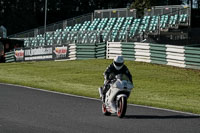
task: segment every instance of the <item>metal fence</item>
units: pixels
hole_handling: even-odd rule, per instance
[[[90,14],[86,14],[76,17],[61,21],[59,21],[59,22],[47,25],[46,30],[48,32],[54,31],[58,29],[63,29],[67,26],[74,26],[76,24],[80,23],[84,23],[86,21],[92,21],[93,19],[93,13],[88,13]],[[8,36],[11,38],[22,38],[35,37],[40,34],[44,34],[44,26],[41,27],[33,29],[23,32]]]
[[[155,15],[157,16],[162,15],[166,15],[170,14],[173,15],[178,14],[178,15],[182,14],[186,14],[190,15],[190,13],[191,11],[189,6],[183,5],[168,5],[166,6],[155,6],[150,9],[145,8],[144,11],[144,15],[147,16],[155,16]]]
[[[96,10],[94,12],[94,17],[97,18],[105,18],[120,17],[132,17],[136,18],[136,9],[120,8],[118,9],[112,9]]]
[[[171,26],[165,26],[168,27],[163,29],[161,28],[157,28],[158,31],[157,34],[149,34],[147,37],[147,41],[153,43],[160,43],[164,44],[168,43],[176,45],[188,45],[190,42],[189,31],[190,33],[191,15],[191,10],[189,6],[185,5],[167,5],[165,6],[155,6],[150,9],[144,9],[144,16],[157,16],[159,21],[159,26],[162,22],[169,21],[168,25],[169,24],[171,23]],[[184,23],[183,23],[179,20],[183,20],[184,15],[185,17],[186,15]],[[172,23],[176,21],[177,23]]]
[[[172,5],[168,6],[156,6],[149,9],[144,9],[144,18],[136,19],[136,9],[128,9],[126,8],[114,9],[96,10],[92,13],[80,16],[75,18],[69,19],[62,21],[53,24],[47,25],[47,33],[50,36],[46,38],[48,44],[46,44],[44,36],[43,37],[44,31],[44,27],[37,28],[32,30],[17,34],[11,37],[22,38],[30,38],[24,42],[28,42],[26,46],[34,46],[53,45],[57,45],[69,43],[92,43],[106,41],[111,41],[115,42],[120,41],[126,42],[133,41],[142,41],[150,37],[147,35],[152,34],[158,38],[162,35],[169,39],[167,40],[183,40],[188,39],[188,28],[190,25],[190,8],[186,6],[178,5]],[[110,30],[106,30],[105,26],[106,25],[102,25],[105,29],[100,30],[96,28],[92,30],[86,29],[88,30],[68,31],[62,30],[68,26],[74,26],[75,24],[79,24],[88,21],[92,21],[96,19],[102,20],[106,18],[119,18],[122,17],[126,18],[130,17],[134,20],[130,20],[130,24],[128,25],[123,21],[127,27],[123,30],[122,29],[123,26],[121,25],[118,30],[111,30],[112,28],[114,29],[117,24],[115,23]],[[173,32],[169,32],[170,29],[174,29],[177,30],[180,25],[184,26],[184,30],[179,30],[175,36]],[[179,19],[184,15],[186,15],[186,20],[182,23],[183,19]],[[161,28],[162,31],[166,30],[165,34],[161,34]],[[185,34],[180,34],[182,32]],[[164,18],[167,17],[167,19]]]
[[[86,21],[91,21],[95,18],[110,18],[127,17],[132,17],[136,18],[136,9],[118,8],[120,9],[111,9],[99,10],[95,10],[94,13],[91,13],[80,16],[73,18],[62,21],[55,23],[47,25],[46,30],[48,32],[52,32],[57,30],[58,29],[63,29],[68,26],[74,26],[76,24],[80,23],[84,23]],[[36,37],[37,35],[44,34],[44,26],[41,27],[33,29],[23,32],[9,36],[9,37],[16,38],[21,38]]]

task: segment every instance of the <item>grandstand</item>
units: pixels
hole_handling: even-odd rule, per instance
[[[39,34],[34,37],[25,38],[25,44],[24,42],[25,47],[36,47],[45,46],[60,45],[74,43],[84,44],[93,43],[97,43],[102,41],[105,42],[109,41],[110,42],[126,42],[143,41],[144,39],[148,39],[152,36],[160,37],[163,33],[169,36],[172,34],[169,34],[171,29],[175,29],[178,31],[178,35],[182,35],[180,34],[186,31],[182,30],[178,30],[180,26],[185,26],[185,29],[188,29],[190,22],[190,8],[183,6],[163,6],[161,7],[152,7],[152,9],[145,9],[144,12],[145,16],[142,18],[136,18],[136,10],[119,9],[119,10],[115,9],[105,10],[98,10],[94,12],[94,18],[90,20],[83,21],[82,23],[76,23],[78,24],[63,27],[54,31],[47,31],[46,34]],[[187,38],[187,34],[186,32],[185,38]]]
[[[97,10],[94,13],[68,20],[63,21],[49,26],[47,26],[47,31],[45,34],[43,28],[34,29],[34,30],[18,34],[13,37],[24,38],[24,44],[25,48],[19,49],[7,54],[7,58],[6,62],[38,60],[51,60],[68,59],[72,60],[81,59],[91,59],[95,58],[112,59],[117,55],[123,55],[125,60],[130,60],[174,66],[188,68],[200,69],[200,53],[198,44],[191,44],[189,41],[189,33],[191,18],[190,8],[186,6],[177,5],[179,6],[165,6],[153,7],[150,9],[145,9],[143,17],[138,18],[136,13],[137,11],[133,9],[119,9]],[[16,56],[16,52],[23,54],[19,54],[23,56]]]

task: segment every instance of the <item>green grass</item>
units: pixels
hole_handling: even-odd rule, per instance
[[[103,73],[108,65],[113,61],[110,60],[77,60],[79,61],[74,61],[56,62],[52,61],[34,62],[0,64],[0,82],[8,83],[17,84],[50,90],[73,94],[78,95],[82,95],[97,98],[99,97],[98,92],[98,87],[103,84]],[[129,103],[139,104],[178,110],[200,114],[200,70],[186,69],[168,66],[151,64],[131,61],[126,61],[125,63],[131,71],[133,77],[133,81],[135,86],[129,99]]]

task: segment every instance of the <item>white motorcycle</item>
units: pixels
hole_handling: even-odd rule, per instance
[[[102,113],[107,116],[108,116],[114,113],[117,113],[117,116],[120,118],[124,117],[126,112],[127,106],[127,100],[131,92],[131,91],[134,87],[133,85],[126,75],[118,74],[120,75],[116,75],[114,79],[112,80],[110,84],[110,88],[107,92],[105,98],[105,103],[102,104]],[[100,86],[99,91],[100,97],[104,96],[103,95],[103,91],[101,87]]]

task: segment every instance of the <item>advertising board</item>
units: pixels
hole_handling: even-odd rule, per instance
[[[18,48],[14,49],[14,53],[12,55],[14,59],[14,61],[18,62],[25,61],[35,61],[50,60],[54,60],[67,59],[69,58],[68,53],[68,46],[64,46],[65,45],[61,46],[47,46],[43,47],[29,48]],[[11,55],[10,53],[9,58]]]
[[[41,60],[52,60],[53,58],[53,50],[52,46],[48,47],[50,46],[46,47],[42,47],[34,48],[25,49],[24,51],[25,55],[25,61]]]
[[[55,47],[53,51],[53,56],[55,60],[60,59],[67,59],[68,57],[68,47],[67,46],[64,46],[60,47]]]
[[[14,50],[15,56],[15,60],[16,62],[23,61],[24,61],[24,50],[22,49],[16,49]]]

